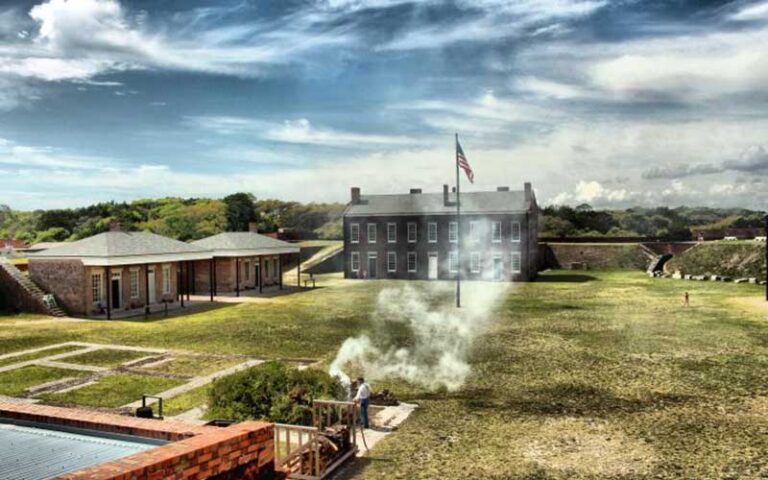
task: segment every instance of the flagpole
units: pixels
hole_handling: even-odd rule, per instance
[[[458,139],[458,132],[455,136],[456,186],[456,207],[457,229],[457,261],[458,267],[456,281],[456,307],[461,308],[461,277],[462,273],[461,262],[461,228],[460,205],[460,178],[459,169],[458,146],[459,146]]]

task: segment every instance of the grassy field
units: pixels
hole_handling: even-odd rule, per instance
[[[100,349],[65,358],[66,363],[70,363],[106,367],[115,367],[121,364],[144,357],[151,356],[151,353],[125,350],[107,349]]]
[[[470,360],[474,371],[465,386],[455,393],[431,392],[400,382],[374,384],[374,388],[391,387],[400,398],[421,406],[396,433],[385,440],[349,475],[356,478],[447,479],[504,479],[757,478],[768,473],[768,312],[759,286],[655,279],[633,272],[557,272],[544,274],[539,282],[517,285],[496,309],[493,327],[477,340]],[[270,357],[308,357],[328,361],[345,337],[369,329],[371,308],[379,290],[402,282],[345,282],[335,277],[320,276],[322,288],[277,298],[272,301],[238,305],[164,320],[60,323],[8,318],[0,321],[0,353],[70,340],[190,349],[204,352],[249,354]],[[168,416],[204,402],[204,388],[167,401]],[[132,383],[120,378],[111,390],[130,390]],[[87,391],[89,399],[112,394],[109,389]],[[691,293],[691,308],[680,306],[685,290]],[[158,387],[142,385],[139,394]],[[433,302],[451,302],[449,297],[438,297]]]
[[[7,371],[0,373],[0,395],[19,396],[24,393],[27,388],[66,378],[78,378],[88,373],[80,371],[52,367],[36,366],[28,366],[18,369]]]
[[[58,405],[71,405],[115,408],[141,399],[143,394],[156,394],[184,383],[180,380],[129,374],[116,374],[99,379],[96,383],[63,393],[44,394],[39,397],[47,403]]]

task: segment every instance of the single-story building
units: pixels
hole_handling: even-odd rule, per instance
[[[77,241],[59,245],[54,248],[28,254],[30,279],[44,290],[53,294],[56,300],[71,316],[105,316],[110,319],[113,311],[138,309],[142,308],[148,313],[152,305],[183,301],[183,294],[188,293],[191,280],[189,273],[192,262],[200,261],[209,262],[212,258],[211,252],[204,248],[148,232],[109,231]]]
[[[248,232],[226,232],[192,242],[194,246],[210,251],[213,257],[213,262],[197,261],[192,264],[194,282],[192,287],[193,291],[209,291],[212,279],[214,295],[229,292],[239,295],[241,291],[256,288],[262,291],[265,286],[278,285],[281,289],[284,266],[292,265],[300,269],[300,249],[296,245],[250,231]],[[211,265],[213,265],[213,275],[211,275]]]

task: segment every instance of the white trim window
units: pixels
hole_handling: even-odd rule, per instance
[[[454,243],[458,242],[458,223],[456,222],[450,222],[449,225],[449,233],[448,231],[449,242]]]
[[[102,273],[100,272],[98,273],[92,273],[91,276],[92,300],[94,304],[103,302]]]
[[[521,273],[521,253],[519,252],[512,252],[511,255],[511,271],[514,273]]]
[[[359,252],[351,252],[351,257],[350,268],[352,272],[359,272],[360,270],[360,256]]]
[[[360,225],[357,223],[354,223],[350,224],[350,242],[353,243],[359,243],[360,237]]]
[[[491,241],[494,243],[500,243],[502,240],[502,236],[501,221],[496,221],[492,223],[491,236]]]
[[[130,290],[130,295],[132,299],[138,299],[140,295],[139,282],[139,270],[131,270],[129,274]]]
[[[472,242],[477,242],[479,239],[479,222],[477,221],[470,221],[469,224],[469,237]]]
[[[409,273],[417,272],[417,253],[415,252],[408,252],[407,255],[407,267]]]
[[[438,230],[437,223],[435,222],[429,222],[428,225],[428,243],[437,243],[438,239]]]
[[[244,274],[244,279],[246,282],[250,281],[250,261],[246,260],[243,264]]]
[[[367,226],[367,239],[368,243],[376,243],[377,239],[377,227],[376,223],[368,223]]]
[[[390,243],[396,243],[397,239],[397,224],[395,223],[387,223],[387,242]]]
[[[520,242],[521,240],[521,226],[520,222],[514,220],[511,224],[511,229],[510,233],[511,241],[514,242]]]
[[[481,256],[480,252],[472,252],[470,258],[470,268],[472,273],[481,273]]]
[[[171,294],[171,269],[170,265],[163,265],[162,269],[163,279],[163,294]]]
[[[387,271],[390,272],[396,272],[397,270],[397,259],[396,252],[387,252]]]
[[[457,273],[458,271],[458,252],[456,251],[450,251],[449,254],[448,262],[449,270],[450,273]]]
[[[407,241],[410,243],[416,243],[417,241],[417,223],[413,222],[409,222],[407,225]]]

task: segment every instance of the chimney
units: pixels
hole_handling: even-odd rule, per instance
[[[117,221],[114,221],[110,223],[109,227],[109,231],[112,232],[121,232],[123,231],[122,227],[121,222]]]
[[[508,186],[498,186],[497,188],[497,192],[509,192],[510,190]]]
[[[411,189],[410,190],[410,194],[420,194],[422,193],[422,189],[418,188],[413,188]]]
[[[360,203],[361,197],[360,188],[358,187],[352,187],[351,190],[351,204],[355,205]]]
[[[530,203],[532,199],[532,187],[530,182],[525,182],[524,185],[525,200]]]
[[[447,206],[449,205],[449,193],[448,186],[449,185],[445,184],[443,186],[443,193],[444,201],[444,205]]]
[[[254,233],[258,233],[258,223],[256,222],[249,222],[248,227],[248,232]]]

